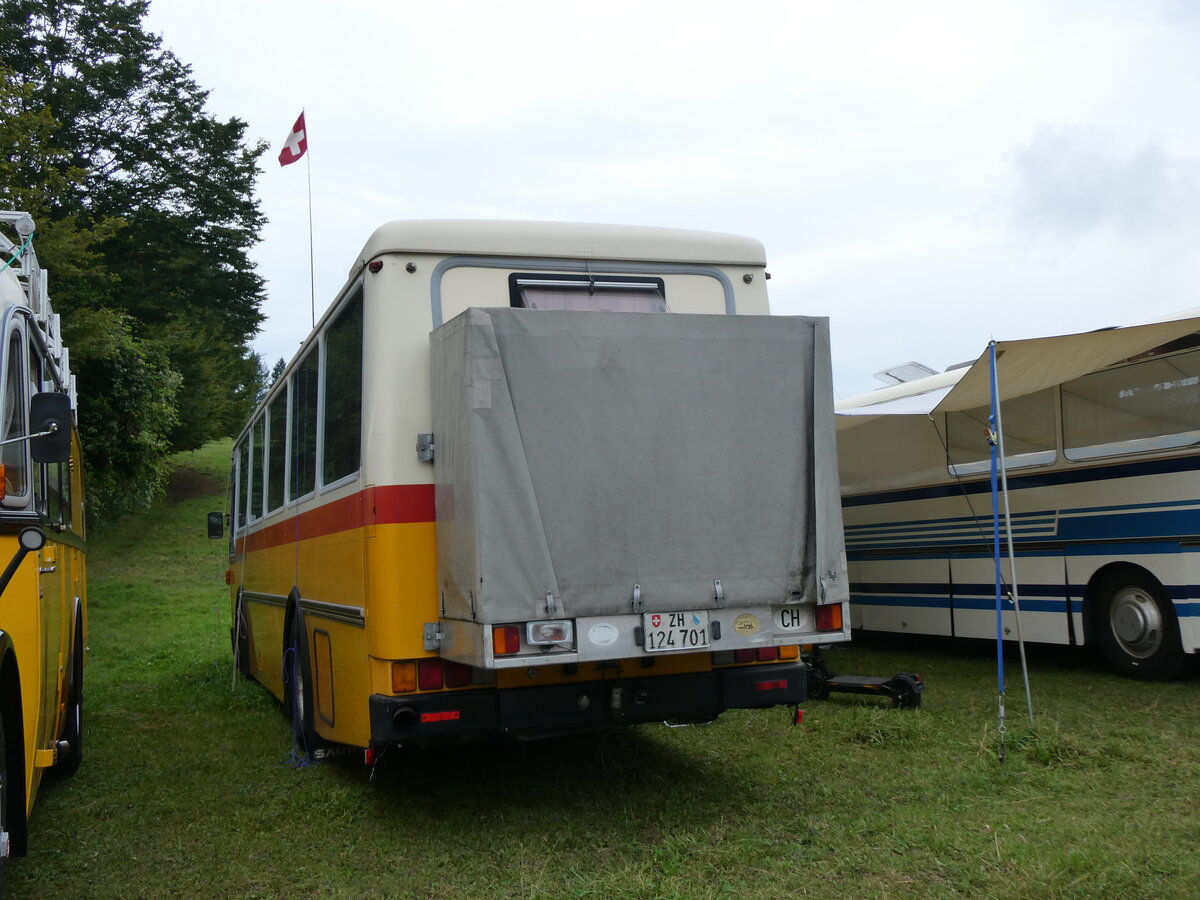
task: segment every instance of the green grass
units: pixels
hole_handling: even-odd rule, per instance
[[[891,710],[866,697],[808,704],[803,725],[791,727],[785,710],[730,713],[710,727],[675,729],[645,726],[609,734],[512,746],[491,744],[439,752],[393,751],[372,771],[352,757],[304,768],[290,764],[290,729],[263,688],[231,677],[223,542],[206,540],[204,512],[222,507],[227,444],[182,456],[173,499],[93,541],[89,562],[91,623],[84,766],[73,779],[46,783],[33,817],[30,855],[9,864],[11,897],[409,897],[746,898],[810,897],[1177,898],[1200,892],[1200,680],[1145,685],[1106,674],[1081,653],[1041,648],[1030,652],[1037,727],[1028,727],[1017,667],[1009,663],[1007,760],[997,761],[995,666],[986,646],[863,644],[830,654],[835,670],[868,674],[918,671],[928,686],[918,712]],[[212,496],[178,499],[208,487]]]

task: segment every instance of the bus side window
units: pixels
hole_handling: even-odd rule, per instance
[[[362,360],[363,314],[362,291],[360,287],[330,327],[325,337],[322,484],[330,484],[359,470],[361,451]]]
[[[1127,453],[1166,450],[1193,445],[1200,441],[1200,349],[1186,353],[1160,357],[1086,375],[1062,386],[1064,453],[1070,460],[1084,460]]]
[[[293,500],[310,493],[314,490],[316,477],[316,459],[318,380],[318,354],[310,351],[294,372],[291,387],[291,472],[289,498]]]
[[[248,438],[244,438],[237,446],[237,482],[238,488],[235,496],[236,504],[236,528],[241,529],[246,525],[246,513],[248,505],[248,489],[247,484],[249,477],[249,443]]]
[[[266,476],[267,496],[266,509],[268,513],[278,510],[284,504],[284,495],[286,452],[286,426],[287,394],[285,389],[271,402],[266,411],[267,431],[267,447]]]
[[[26,435],[27,399],[23,335],[14,329],[9,335],[4,375],[2,422],[0,420],[0,434],[5,441]],[[3,465],[4,485],[3,499],[7,505],[21,505],[29,490],[27,461],[28,455],[27,442],[17,441],[0,447],[0,461]]]
[[[263,488],[265,445],[265,419],[261,415],[255,423],[252,430],[251,463],[251,489],[249,515],[251,520],[258,520],[263,514],[264,492]]]
[[[1056,459],[1057,449],[1053,388],[1004,401],[1001,410],[1001,420],[1004,432],[1005,464],[1010,468],[1051,464]],[[950,474],[956,476],[984,473],[990,470],[990,447],[988,441],[990,408],[986,406],[969,410],[946,413],[946,424]]]

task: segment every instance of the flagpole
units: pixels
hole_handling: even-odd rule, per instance
[[[308,194],[308,211],[310,262],[310,311],[312,322],[312,327],[315,328],[315,276],[313,228],[312,196],[311,183],[311,155],[310,148],[306,147],[305,157]],[[305,118],[305,135],[307,144],[307,123]],[[302,109],[302,117],[305,111]]]

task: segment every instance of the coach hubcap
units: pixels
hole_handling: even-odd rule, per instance
[[[1155,600],[1141,588],[1129,586],[1119,590],[1114,597],[1110,609],[1110,618],[1113,634],[1125,652],[1135,657],[1146,658],[1153,655],[1162,643],[1162,616]]]

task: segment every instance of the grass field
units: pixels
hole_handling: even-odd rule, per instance
[[[222,542],[206,540],[204,512],[222,507],[228,445],[181,456],[170,496],[147,516],[123,524],[91,543],[90,660],[87,672],[85,762],[74,779],[45,784],[32,823],[30,855],[9,864],[10,897],[458,898],[1057,897],[1177,898],[1200,895],[1200,679],[1149,685],[1107,675],[1083,653],[1039,650],[1030,657],[1037,726],[1027,725],[1018,667],[1010,662],[1008,758],[996,760],[995,665],[986,646],[860,645],[830,655],[835,670],[865,674],[918,671],[928,686],[920,711],[891,710],[868,698],[844,697],[806,706],[803,725],[792,727],[786,710],[731,713],[710,727],[673,729],[645,726],[609,734],[518,746],[485,745],[444,752],[392,751],[371,771],[355,757],[298,767],[291,757],[290,728],[259,685],[232,679]]]

